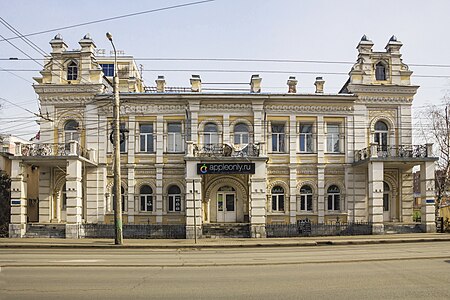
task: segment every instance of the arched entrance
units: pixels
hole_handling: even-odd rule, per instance
[[[213,175],[209,175],[204,181],[206,193],[203,202],[203,218],[205,223],[240,223],[248,221],[248,189],[243,183],[243,178],[237,178],[233,176]]]

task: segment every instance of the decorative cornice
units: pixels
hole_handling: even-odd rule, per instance
[[[53,94],[74,93],[87,93],[98,94],[103,92],[104,85],[100,84],[77,85],[35,85],[34,88],[37,94]]]
[[[289,175],[290,173],[289,169],[268,169],[267,174],[270,175]]]
[[[162,104],[160,105],[150,104],[144,105],[146,104],[123,104],[120,108],[120,113],[123,115],[131,115],[135,114],[136,115],[154,113],[185,113],[185,105],[166,105]],[[100,108],[100,112],[105,115],[106,114],[112,114],[113,108],[112,106],[108,106]]]
[[[317,169],[313,168],[308,168],[300,167],[298,168],[297,169],[297,174],[306,175],[313,175],[317,174]]]
[[[351,112],[353,111],[353,107],[351,106],[340,105],[342,106],[332,105],[268,105],[267,107],[266,105],[266,110],[270,112],[284,112],[288,111],[299,112]]]
[[[414,98],[410,97],[392,97],[372,96],[363,96],[358,98],[357,103],[361,103],[380,104],[380,103],[387,104],[412,104]]]
[[[40,96],[39,99],[41,103],[48,104],[59,104],[76,103],[77,105],[81,104],[84,105],[89,102],[91,102],[94,97],[95,96],[89,97],[91,96],[65,96],[61,97],[55,96]]]
[[[251,111],[252,109],[252,105],[250,104],[203,104],[201,105],[200,106],[200,111]]]

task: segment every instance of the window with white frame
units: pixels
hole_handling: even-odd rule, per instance
[[[219,144],[219,139],[218,126],[214,123],[211,122],[206,124],[205,123],[203,137],[204,140],[203,141],[205,145],[212,145]]]
[[[244,145],[249,143],[249,129],[247,124],[243,123],[239,123],[235,125],[234,130],[234,144],[237,145]]]
[[[339,153],[341,152],[340,139],[340,124],[327,124],[327,152],[332,153]]]
[[[272,123],[271,125],[272,139],[272,152],[284,152],[286,151],[285,142],[285,124],[279,123]]]
[[[113,77],[114,75],[114,64],[100,64],[101,67],[104,74],[104,76]]]
[[[153,153],[154,151],[154,139],[153,128],[153,124],[140,124],[140,152]]]
[[[78,76],[78,66],[76,62],[75,61],[71,61],[67,66],[67,80],[77,80]]]
[[[300,210],[303,211],[312,211],[313,209],[313,192],[312,188],[308,185],[303,185],[300,189]]]
[[[381,121],[377,121],[375,124],[374,129],[374,143],[379,144],[377,145],[381,147],[381,151],[387,151],[388,141],[388,127],[385,122]]]
[[[168,211],[171,212],[178,212],[182,211],[181,195],[181,191],[179,187],[176,185],[171,185],[168,189]]]
[[[272,211],[277,212],[283,212],[285,205],[284,207],[285,196],[283,187],[279,186],[275,186],[274,188],[273,186],[271,193],[272,207]]]
[[[167,138],[168,139],[167,144],[167,152],[182,152],[183,150],[182,126],[182,122],[169,122],[171,123],[167,123],[167,129],[168,133]]]
[[[65,123],[64,128],[64,138],[65,148],[68,152],[70,149],[70,141],[74,140],[75,141],[79,142],[79,124],[77,121],[73,120],[69,120]]]
[[[153,210],[153,191],[151,187],[147,185],[143,185],[140,189],[140,207],[141,211],[148,212],[154,211]]]
[[[313,134],[313,124],[309,123],[300,123],[299,128],[299,147],[300,152],[312,153],[314,151]]]
[[[327,190],[327,199],[328,201],[327,206],[329,211],[339,211],[340,209],[340,191],[339,187],[335,185],[331,185]]]

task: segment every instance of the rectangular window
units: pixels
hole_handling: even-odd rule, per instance
[[[101,67],[105,76],[108,76],[113,77],[114,75],[114,64],[100,64]]]
[[[329,194],[328,197],[328,210],[333,210],[337,211],[340,210],[340,195],[338,194]]]
[[[123,132],[121,131],[123,130],[125,129],[125,123],[120,123],[120,130],[121,128],[120,139],[120,152],[122,153],[126,153],[127,151],[127,145],[126,134]]]
[[[283,124],[273,124],[271,125],[272,135],[272,151],[275,152],[285,152],[285,125]]]
[[[340,125],[338,124],[327,124],[327,152],[334,153],[339,153],[341,152],[340,145]]]
[[[149,212],[153,211],[153,197],[150,195],[142,195],[140,196],[141,200],[141,211],[149,211]]]
[[[169,212],[180,212],[181,210],[181,196],[179,195],[170,195],[168,196],[169,200]]]
[[[284,211],[284,195],[272,195],[272,211]]]
[[[168,137],[167,152],[181,152],[183,151],[182,136],[182,123],[178,122],[174,123],[167,123]]]
[[[312,211],[312,195],[308,194],[310,195],[301,195],[301,211]]]
[[[154,141],[153,128],[153,124],[141,124],[140,127],[140,152],[153,153],[154,151]]]
[[[313,125],[311,124],[300,124],[299,132],[299,138],[300,152],[304,152],[311,153],[313,152]]]

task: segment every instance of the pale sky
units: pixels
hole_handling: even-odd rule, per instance
[[[212,2],[135,16],[31,36],[30,40],[48,53],[51,49],[49,42],[57,33],[61,34],[69,49],[79,49],[78,42],[86,33],[90,34],[98,48],[112,49],[104,34],[109,31],[113,34],[116,47],[137,58],[229,58],[252,59],[281,59],[338,62],[356,62],[357,53],[356,46],[364,34],[374,42],[374,51],[382,51],[393,34],[403,43],[402,58],[414,73],[412,84],[421,85],[413,103],[416,111],[430,104],[439,104],[446,91],[450,89],[450,42],[448,38],[450,1],[442,0],[379,0],[375,1],[357,0],[328,1],[322,0],[218,0]],[[289,76],[296,76],[298,80],[298,92],[313,93],[315,76],[322,76],[325,80],[325,93],[337,93],[347,79],[348,75],[334,75],[325,73],[349,73],[352,64],[347,64],[188,61],[156,61],[142,60],[144,81],[147,86],[154,86],[157,75],[164,75],[168,86],[189,86],[190,74],[199,74],[204,82],[249,82],[252,73],[262,76],[262,92],[287,92],[286,82]],[[128,14],[192,2],[196,0],[110,1],[81,0],[77,1],[42,0],[38,1],[19,1],[0,0],[0,16],[22,34],[26,34]],[[5,41],[0,41],[0,97],[37,113],[37,98],[31,83],[41,67],[33,61],[16,61],[4,60],[11,57],[26,58],[24,54]],[[0,133],[10,133],[30,139],[38,129],[32,114],[0,99]],[[19,39],[9,41],[33,58],[43,58],[40,54]],[[150,71],[155,70],[187,70],[243,70],[248,72],[237,73]],[[0,23],[0,34],[7,38],[16,36]],[[425,67],[416,65],[444,65],[444,67]],[[8,73],[3,70],[32,70]],[[264,71],[283,71],[289,73],[277,74]],[[312,74],[297,74],[293,72],[312,72]]]

